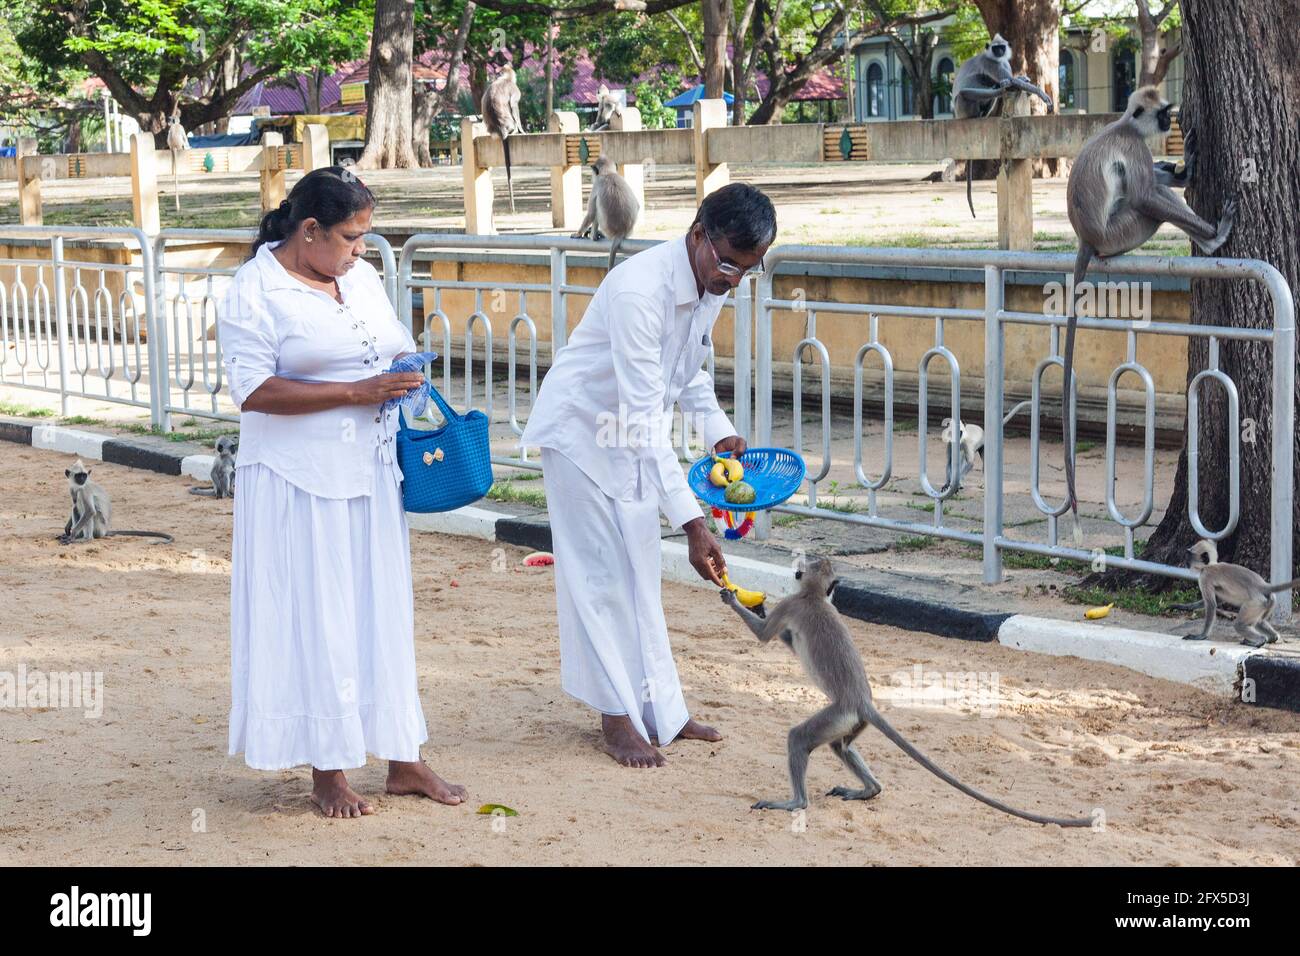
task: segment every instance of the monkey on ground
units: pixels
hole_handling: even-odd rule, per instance
[[[1219,562],[1215,542],[1203,538],[1188,549],[1192,556],[1189,566],[1198,571],[1198,584],[1203,600],[1197,604],[1181,606],[1188,611],[1204,606],[1205,625],[1199,634],[1186,636],[1183,640],[1204,640],[1209,638],[1215,625],[1220,601],[1238,607],[1235,630],[1241,637],[1241,643],[1254,647],[1276,642],[1281,636],[1267,619],[1275,607],[1274,594],[1300,587],[1300,578],[1277,585],[1271,585],[1255,572],[1240,565]]]
[[[622,114],[622,106],[610,93],[609,89],[604,83],[599,87],[598,100],[596,114],[592,122],[588,127],[588,131],[601,131],[606,129],[610,126],[613,116]]]
[[[802,583],[798,592],[780,601],[765,620],[742,606],[730,590],[721,591],[722,601],[732,607],[763,644],[776,636],[791,649],[813,681],[830,699],[830,705],[790,730],[788,738],[788,766],[793,795],[789,801],[758,801],[753,809],[797,810],[807,808],[806,771],[810,754],[825,743],[860,781],[861,788],[835,787],[827,794],[849,800],[869,800],[883,790],[852,742],[869,725],[874,726],[919,764],[964,793],[1000,811],[1035,823],[1084,828],[1093,824],[1090,818],[1061,818],[1044,816],[1013,808],[965,784],[933,762],[892,727],[875,707],[865,669],[847,628],[831,601],[837,582],[831,562],[824,558],[803,559],[795,577]]]
[[[606,237],[612,240],[607,269],[613,269],[618,249],[635,227],[640,211],[639,203],[634,192],[624,177],[617,173],[614,162],[607,156],[601,155],[592,166],[593,180],[586,214],[574,238],[585,237],[590,230],[594,242]]]
[[[188,490],[191,494],[217,498],[234,497],[234,486],[238,437],[231,435],[222,435],[215,442],[216,456],[210,472],[212,483],[212,488],[193,487]]]
[[[505,165],[511,212],[515,213],[510,155],[509,136],[525,132],[518,110],[521,96],[513,68],[507,63],[488,86],[483,95],[481,104],[483,119],[488,133],[497,135],[501,138]]]
[[[1236,208],[1236,198],[1227,199],[1217,226],[1202,220],[1169,186],[1186,186],[1195,165],[1194,134],[1189,133],[1185,144],[1186,162],[1181,174],[1171,163],[1156,164],[1145,139],[1170,130],[1172,106],[1153,85],[1134,91],[1121,118],[1100,130],[1085,143],[1072,166],[1067,186],[1067,214],[1080,242],[1073,273],[1073,290],[1067,308],[1067,324],[1063,358],[1062,420],[1067,494],[1077,527],[1078,511],[1075,484],[1070,404],[1077,311],[1075,300],[1093,257],[1106,258],[1126,253],[1145,243],[1165,221],[1185,232],[1208,256],[1221,248],[1231,230]]]
[[[995,34],[983,50],[963,63],[954,77],[952,89],[953,112],[957,119],[983,118],[1002,114],[1004,97],[1011,92],[1020,91],[1036,95],[1046,103],[1049,112],[1054,112],[1054,104],[1050,96],[1023,76],[1014,76],[1010,66],[1011,50],[1008,42],[999,34]],[[966,162],[966,180],[968,203],[971,213],[975,217],[971,187],[971,165],[973,159]]]
[[[951,417],[942,420],[941,438],[947,446],[948,452],[945,476],[951,476],[953,467],[953,454],[961,453],[961,462],[957,482],[959,488],[962,479],[973,469],[977,454],[982,464],[983,458],[984,430],[980,426],[966,422],[961,423],[959,440],[954,440]]]
[[[72,502],[71,514],[63,533],[58,539],[63,544],[113,536],[135,536],[160,538],[169,544],[175,540],[169,535],[157,532],[126,530],[110,531],[111,500],[102,486],[90,479],[90,472],[78,458],[71,467],[65,470]]]

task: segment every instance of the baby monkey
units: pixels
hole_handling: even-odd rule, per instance
[[[58,536],[59,543],[67,545],[77,541],[87,542],[100,538],[115,536],[132,536],[157,538],[169,543],[175,542],[172,536],[158,532],[131,530],[111,530],[111,500],[105,489],[90,478],[90,469],[78,458],[65,472],[72,503],[71,513],[62,535]]]
[[[1183,640],[1206,640],[1215,626],[1220,602],[1238,607],[1235,630],[1241,637],[1241,643],[1257,648],[1278,641],[1280,635],[1267,619],[1275,607],[1274,594],[1296,588],[1300,583],[1300,578],[1277,585],[1271,585],[1255,572],[1243,566],[1218,562],[1217,547],[1213,541],[1202,539],[1188,549],[1192,556],[1190,566],[1198,572],[1198,583],[1203,600],[1193,605],[1182,605],[1180,609],[1193,610],[1203,605],[1205,624],[1200,634],[1186,636]]]
[[[236,435],[224,435],[217,438],[215,445],[216,454],[210,473],[212,488],[190,487],[189,494],[218,498],[233,497],[235,492],[236,460],[238,440]]]
[[[831,601],[837,581],[831,563],[823,558],[803,560],[795,576],[801,583],[800,591],[780,601],[765,620],[742,606],[730,590],[722,590],[721,599],[735,610],[763,644],[777,636],[795,653],[810,678],[830,699],[831,704],[788,732],[788,765],[793,794],[789,801],[758,801],[753,809],[797,810],[807,808],[806,771],[811,752],[826,743],[860,782],[861,788],[835,787],[827,794],[849,800],[869,800],[883,790],[854,745],[854,740],[870,723],[926,769],[968,795],[1000,811],[1035,823],[1074,827],[1091,827],[1091,818],[1061,818],[1044,816],[1013,808],[965,784],[935,764],[892,727],[875,708],[865,669],[847,628]]]

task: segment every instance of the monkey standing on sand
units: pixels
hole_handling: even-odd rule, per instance
[[[1275,607],[1274,594],[1300,587],[1300,578],[1272,586],[1257,573],[1243,566],[1218,562],[1217,547],[1213,541],[1203,539],[1188,549],[1192,556],[1190,566],[1198,571],[1198,583],[1202,596],[1201,603],[1180,606],[1188,611],[1204,605],[1206,622],[1200,634],[1184,636],[1184,640],[1205,640],[1210,636],[1216,622],[1219,601],[1239,607],[1235,628],[1242,638],[1241,643],[1254,647],[1276,642],[1281,635],[1267,619]]]
[[[193,487],[188,490],[190,494],[219,498],[233,497],[236,471],[236,454],[238,446],[237,435],[222,435],[215,442],[216,456],[210,472],[212,488]]]
[[[640,207],[634,192],[624,177],[617,173],[614,162],[607,156],[601,155],[592,166],[593,182],[586,214],[574,238],[584,237],[590,231],[592,240],[599,241],[602,237],[612,239],[607,268],[613,268],[619,247],[632,231],[638,219]]]
[[[762,643],[778,636],[795,654],[814,683],[830,698],[830,705],[789,731],[788,745],[789,772],[793,793],[790,801],[758,801],[752,808],[792,810],[807,808],[806,775],[809,756],[818,747],[826,743],[862,784],[861,789],[835,787],[827,794],[849,800],[869,800],[883,790],[852,743],[869,723],[925,768],[968,795],[1000,811],[1032,822],[1070,827],[1091,827],[1090,818],[1061,818],[1044,816],[1013,808],[965,784],[933,762],[895,730],[875,708],[862,660],[831,600],[837,581],[830,561],[822,559],[805,559],[795,577],[801,581],[800,591],[778,603],[766,620],[743,607],[729,589],[721,592],[722,600],[736,611]]]
[[[157,532],[129,530],[110,531],[111,501],[106,491],[96,482],[89,479],[90,472],[79,458],[65,472],[72,500],[72,511],[63,533],[58,539],[63,544],[113,536],[127,536],[156,537],[172,544],[174,540],[170,535]]]
[[[501,138],[505,165],[511,212],[515,213],[510,155],[509,136],[524,132],[519,112],[521,95],[512,66],[506,64],[488,86],[483,95],[481,105],[483,118],[488,133],[497,135]]]
[[[1187,159],[1181,173],[1169,163],[1156,164],[1145,138],[1167,132],[1172,124],[1171,105],[1154,86],[1144,86],[1132,93],[1123,116],[1096,133],[1084,144],[1071,169],[1067,187],[1067,214],[1079,240],[1070,300],[1066,305],[1067,321],[1063,358],[1062,420],[1067,497],[1078,528],[1078,509],[1075,488],[1073,430],[1071,426],[1070,403],[1077,315],[1075,299],[1093,257],[1105,258],[1124,254],[1145,243],[1165,221],[1184,231],[1206,256],[1222,247],[1231,230],[1236,208],[1236,198],[1227,199],[1217,226],[1201,219],[1169,186],[1187,186],[1195,163],[1194,137],[1190,131],[1186,140]]]

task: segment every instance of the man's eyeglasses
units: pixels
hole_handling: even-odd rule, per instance
[[[764,268],[761,261],[756,265],[747,269],[743,269],[731,263],[722,260],[716,248],[709,237],[706,230],[701,229],[702,233],[714,255],[718,270],[725,275],[733,277],[740,276],[757,276],[763,274]]]

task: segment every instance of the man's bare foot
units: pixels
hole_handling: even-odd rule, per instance
[[[602,715],[603,749],[621,765],[637,768],[646,768],[664,766],[666,761],[662,754],[639,735],[627,715],[618,716]]]
[[[396,795],[423,795],[443,804],[456,805],[466,801],[468,794],[464,786],[448,783],[436,774],[422,761],[407,762],[397,761],[390,761],[386,785],[386,792]]]
[[[312,767],[313,789],[310,799],[326,817],[356,817],[373,814],[375,811],[371,804],[362,798],[350,788],[342,770],[319,770]]]
[[[693,719],[688,719],[687,723],[683,726],[675,739],[699,740],[713,742],[723,739],[721,733],[711,726],[703,725]]]

